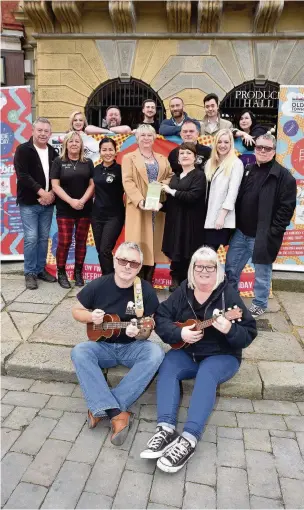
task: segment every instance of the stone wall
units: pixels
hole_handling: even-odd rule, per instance
[[[303,65],[304,41],[288,40],[273,41],[249,40],[154,40],[144,39],[127,41],[76,39],[66,40],[48,40],[38,39],[35,55],[36,63],[36,97],[37,115],[47,116],[51,119],[54,131],[65,131],[67,127],[67,119],[74,109],[84,110],[88,98],[103,82],[121,76],[122,72],[147,83],[160,95],[167,109],[170,96],[178,94],[184,99],[187,113],[197,118],[202,118],[204,114],[202,103],[205,95],[211,91],[217,93],[221,99],[234,87],[244,82],[258,77],[271,80],[282,84],[304,84],[304,69]]]

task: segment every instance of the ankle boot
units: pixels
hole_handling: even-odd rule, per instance
[[[61,287],[66,289],[71,288],[70,281],[69,283],[65,269],[66,268],[59,268],[59,266],[57,270],[58,272],[58,282]]]
[[[169,292],[173,292],[178,288],[180,283],[179,284],[179,280],[175,277],[172,277],[172,281],[170,286],[169,287]]]
[[[75,286],[81,287],[84,286],[84,281],[82,275],[82,265],[76,265],[75,263],[74,274]]]

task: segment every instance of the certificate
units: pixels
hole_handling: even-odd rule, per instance
[[[149,183],[146,197],[145,202],[145,209],[150,210],[158,211],[159,210],[159,206],[161,191],[161,185],[158,181],[154,181],[150,183]]]

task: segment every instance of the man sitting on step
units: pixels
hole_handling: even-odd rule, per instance
[[[164,357],[164,353],[160,346],[146,340],[151,334],[151,328],[142,327],[137,324],[137,318],[152,316],[158,307],[158,299],[155,291],[147,281],[138,279],[137,275],[142,267],[143,257],[142,251],[136,243],[126,242],[119,246],[114,257],[114,273],[100,277],[91,282],[77,294],[78,302],[73,308],[73,316],[77,321],[88,324],[92,323],[97,327],[104,323],[105,314],[118,315],[121,321],[130,323],[117,335],[117,330],[113,330],[113,334],[107,339],[101,337],[101,341],[80,343],[73,348],[71,356],[81,388],[88,406],[88,423],[90,428],[94,428],[103,416],[110,417],[112,430],[111,441],[113,445],[120,445],[125,441],[133,418],[128,410],[143,392],[157,371]],[[115,388],[109,388],[101,369],[114,367],[118,365],[123,365],[131,369]]]

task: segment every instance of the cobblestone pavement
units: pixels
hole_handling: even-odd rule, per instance
[[[126,442],[120,447],[113,447],[109,440],[109,422],[100,423],[94,430],[88,430],[86,422],[86,407],[78,385],[4,376],[2,380],[2,508],[98,509],[123,508],[164,508],[304,508],[304,402],[219,398],[195,454],[184,469],[172,476],[155,469],[155,461],[141,460],[138,455],[155,429],[156,406],[154,393],[145,393],[134,406],[135,420]],[[184,395],[179,415],[179,431],[185,420],[189,396]]]

